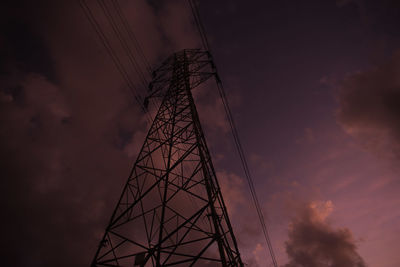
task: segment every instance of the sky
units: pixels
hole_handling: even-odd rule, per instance
[[[247,156],[262,209],[265,215],[279,266],[288,267],[338,266],[343,267],[400,267],[398,248],[400,241],[400,179],[399,175],[400,145],[400,9],[398,1],[389,0],[229,1],[198,1],[199,10],[216,64],[228,97],[244,150]],[[3,1],[0,5],[0,120],[2,211],[3,247],[1,254],[5,266],[88,266],[111,214],[148,129],[148,122],[81,9],[77,1],[40,1]],[[243,260],[249,266],[272,266],[239,161],[217,92],[210,85],[193,92]],[[155,68],[170,54],[185,48],[197,48],[201,45],[186,1],[119,0],[120,4],[151,66]],[[88,4],[104,28],[123,63],[127,63],[96,2],[87,0]],[[143,96],[147,92],[142,88],[137,92]],[[132,80],[139,81],[133,71]]]

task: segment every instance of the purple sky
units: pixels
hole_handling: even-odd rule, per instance
[[[279,265],[287,267],[314,266],[346,266],[400,267],[398,248],[400,241],[400,179],[399,174],[400,144],[400,6],[397,1],[347,0],[305,1],[200,1],[199,9],[219,72],[226,89],[244,149],[248,157],[261,204],[266,215]],[[76,1],[41,1],[14,3],[5,1],[0,7],[0,113],[1,167],[3,171],[1,186],[3,243],[2,257],[7,266],[88,266],[148,129],[146,121]],[[251,266],[272,266],[256,217],[217,93],[211,85],[194,92],[200,115],[244,261]],[[169,54],[184,48],[200,47],[187,2],[183,1],[121,1],[121,5],[152,66],[156,67]],[[93,0],[88,2],[107,32],[105,21]],[[116,50],[123,56],[115,38],[110,34],[110,39]]]

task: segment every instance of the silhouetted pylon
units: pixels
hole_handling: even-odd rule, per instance
[[[97,250],[91,266],[168,266],[172,265],[191,266],[243,266],[224,202],[193,99],[191,90],[211,77],[217,77],[209,52],[200,50],[184,50],[169,57],[154,73],[150,97],[162,97],[162,102],[151,126],[131,173]]]

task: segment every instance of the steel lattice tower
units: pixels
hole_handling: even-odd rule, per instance
[[[211,77],[218,78],[210,54],[201,50],[184,50],[170,56],[153,74],[150,97],[162,97],[162,102],[150,128],[141,150],[95,255],[92,266],[168,266],[172,265],[189,266],[243,266],[216,175],[201,126],[191,90]]]

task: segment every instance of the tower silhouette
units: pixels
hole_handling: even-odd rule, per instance
[[[147,106],[149,99],[157,97],[162,98],[162,102],[149,130],[143,145],[135,163],[93,259],[92,266],[169,266],[173,265],[188,266],[243,266],[237,245],[206,142],[191,91],[193,89],[212,77],[218,78],[210,54],[206,51],[195,49],[181,51],[170,56],[153,74],[149,97],[144,101]]]

